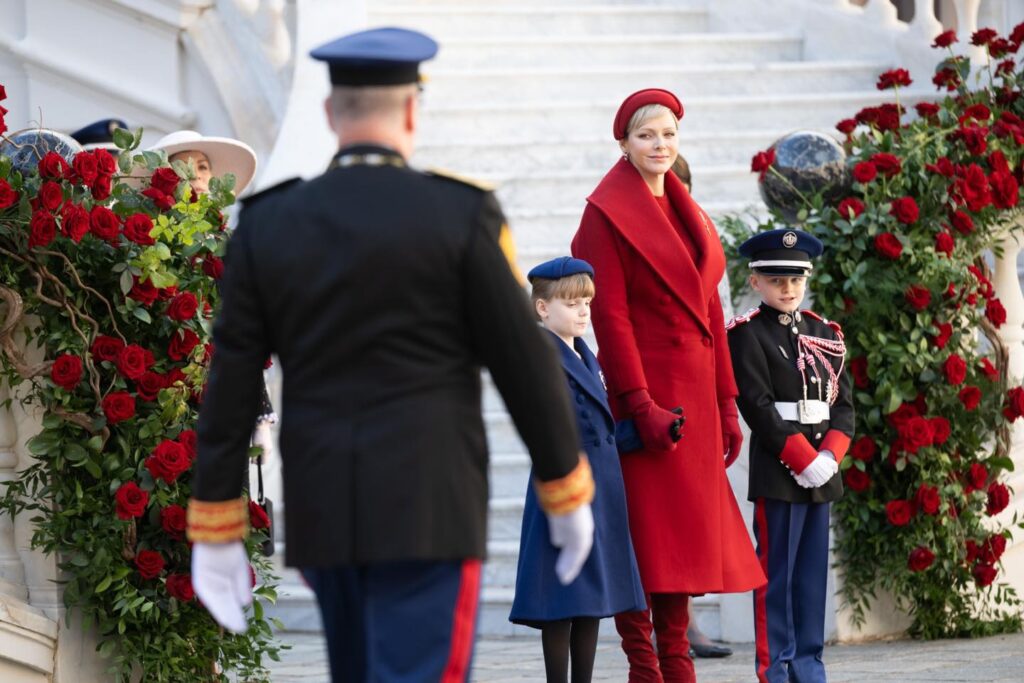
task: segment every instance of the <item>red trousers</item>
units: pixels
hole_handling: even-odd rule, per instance
[[[648,595],[648,609],[644,611],[620,613],[615,616],[616,628],[622,640],[622,646],[629,664],[629,683],[695,683],[696,679],[693,663],[689,656],[688,627],[688,594],[655,593]],[[652,630],[656,637],[657,652],[652,643]]]

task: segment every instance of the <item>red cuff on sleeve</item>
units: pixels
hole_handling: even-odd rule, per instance
[[[830,429],[826,434],[820,446],[820,450],[829,450],[834,454],[837,464],[841,463],[848,449],[852,439],[844,433],[835,429]]]
[[[779,456],[780,460],[795,473],[799,474],[817,457],[818,451],[812,447],[810,443],[803,434],[797,433],[788,437]]]

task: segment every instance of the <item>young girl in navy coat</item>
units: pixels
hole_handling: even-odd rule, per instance
[[[586,332],[590,317],[590,303],[595,293],[592,267],[587,262],[569,257],[561,257],[535,267],[528,275],[536,312],[558,348],[574,402],[578,429],[596,482],[593,509],[595,529],[592,551],[578,578],[566,587],[559,582],[553,569],[558,550],[550,541],[547,520],[537,502],[532,486],[528,487],[522,529],[515,596],[510,616],[512,622],[541,629],[547,682],[566,682],[571,655],[573,683],[589,683],[592,674],[600,619],[622,612],[646,609],[645,598],[629,532],[625,494],[618,452],[642,448],[634,424],[621,423],[616,439],[616,425],[609,408],[602,373],[595,357],[581,337]],[[675,439],[683,421],[681,417],[671,428]]]

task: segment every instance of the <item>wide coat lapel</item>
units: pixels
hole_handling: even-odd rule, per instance
[[[580,353],[579,357],[561,339],[549,331],[556,338],[564,370],[601,408],[610,427],[614,427],[614,419],[607,401],[607,392],[601,379],[599,367],[596,358],[584,341],[579,338],[575,339],[575,349]]]

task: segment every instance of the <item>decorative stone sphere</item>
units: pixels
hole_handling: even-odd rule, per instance
[[[770,170],[764,174],[758,185],[761,197],[768,207],[780,213],[788,221],[795,222],[797,214],[805,205],[796,191],[809,199],[819,192],[823,192],[826,204],[833,204],[848,194],[851,183],[850,175],[847,167],[845,150],[832,136],[815,131],[801,130],[782,136],[770,146],[775,152],[775,159]]]
[[[34,128],[21,130],[9,135],[0,144],[0,156],[8,156],[11,160],[13,168],[26,177],[37,167],[39,161],[49,152],[56,152],[71,164],[75,155],[84,149],[79,143],[68,135],[49,129]]]

